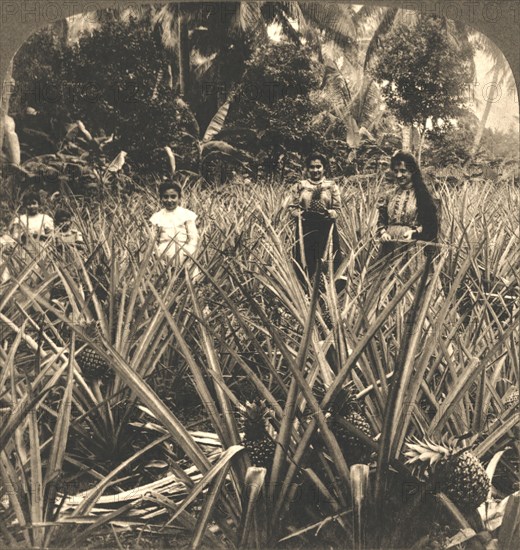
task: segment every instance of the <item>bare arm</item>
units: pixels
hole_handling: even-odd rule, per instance
[[[53,219],[49,216],[45,214],[43,221],[43,232],[45,235],[49,235],[54,229],[54,223]]]
[[[19,218],[16,218],[11,224],[10,231],[12,236],[14,240],[18,241],[22,235],[23,229],[21,222]]]

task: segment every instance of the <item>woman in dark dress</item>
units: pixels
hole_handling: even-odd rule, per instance
[[[390,166],[393,172],[395,183],[393,189],[380,200],[378,207],[379,212],[377,233],[382,245],[382,253],[383,257],[393,256],[397,253],[408,253],[414,251],[414,244],[419,241],[434,242],[438,240],[439,226],[439,218],[437,204],[426,186],[420,169],[414,156],[407,152],[399,151],[392,156]],[[431,252],[431,247],[427,247],[424,251]]]
[[[328,162],[325,156],[315,152],[306,159],[306,167],[308,178],[296,183],[291,189],[292,200],[289,207],[291,214],[295,219],[295,226],[296,240],[293,251],[294,259],[297,265],[298,278],[305,284],[305,275],[312,283],[320,258],[325,270],[331,259],[335,272],[341,263],[341,255],[336,221],[338,217],[341,204],[339,188],[332,180],[326,179],[325,174],[328,168]]]

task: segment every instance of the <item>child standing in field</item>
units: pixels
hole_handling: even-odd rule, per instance
[[[16,261],[19,265],[24,266],[32,265],[32,274],[28,280],[29,284],[36,287],[40,285],[42,280],[41,275],[48,267],[47,243],[53,232],[54,226],[52,217],[44,213],[40,212],[40,198],[37,193],[31,192],[25,195],[23,199],[23,205],[25,212],[16,216],[12,223],[10,228],[12,237],[16,242],[21,243],[23,247],[18,248],[16,255]]]
[[[31,192],[24,196],[23,205],[25,209],[25,213],[16,217],[11,226],[12,237],[16,240],[20,240],[25,244],[27,241],[27,237],[37,240],[46,240],[52,232],[54,227],[53,219],[49,216],[40,212],[40,199],[38,194]]]
[[[156,231],[156,239],[158,251],[162,258],[173,259],[180,264],[188,257],[194,254],[197,248],[199,236],[196,224],[197,215],[192,211],[181,206],[182,190],[178,184],[173,182],[166,182],[161,184],[159,188],[160,200],[163,208],[151,216],[150,222]]]

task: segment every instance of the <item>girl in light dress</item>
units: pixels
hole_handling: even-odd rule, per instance
[[[34,192],[29,192],[23,198],[22,202],[25,212],[16,216],[10,225],[10,232],[15,242],[24,245],[16,248],[15,259],[18,265],[25,265],[32,263],[32,274],[29,278],[28,281],[31,286],[39,286],[42,275],[46,270],[48,266],[48,260],[49,240],[51,239],[54,228],[54,223],[52,217],[39,211],[41,204],[39,195]]]
[[[186,258],[194,254],[197,248],[199,237],[196,223],[197,215],[192,211],[181,206],[182,190],[178,184],[173,182],[166,182],[161,184],[159,188],[160,200],[163,208],[152,215],[149,221],[155,229],[156,235],[157,250],[160,256],[181,265]]]
[[[40,199],[38,194],[32,192],[24,196],[23,205],[25,208],[25,214],[21,214],[16,217],[11,226],[12,237],[16,240],[20,240],[25,244],[29,239],[45,241],[50,236],[54,228],[53,218],[46,214],[40,213]]]

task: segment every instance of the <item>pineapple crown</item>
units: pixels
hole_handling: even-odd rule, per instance
[[[449,436],[445,433],[438,441],[425,437],[422,440],[416,437],[412,437],[405,443],[407,450],[404,454],[407,458],[406,464],[428,463],[429,468],[434,468],[437,463],[458,456],[466,451],[470,450],[479,435],[467,434],[460,436]],[[467,443],[462,443],[465,439]]]
[[[258,398],[251,402],[247,401],[245,405],[240,407],[240,411],[245,420],[244,429],[247,438],[258,438],[267,434],[266,425],[266,418],[272,414],[271,410],[265,405],[265,401]]]
[[[252,422],[259,422],[265,419],[270,413],[270,411],[265,404],[265,400],[257,398],[251,402],[247,400],[244,408],[242,412],[247,419]]]
[[[77,326],[82,329],[84,333],[87,338],[94,339],[98,336],[101,331],[101,324],[100,320],[90,319],[86,317],[83,317],[77,321]]]

